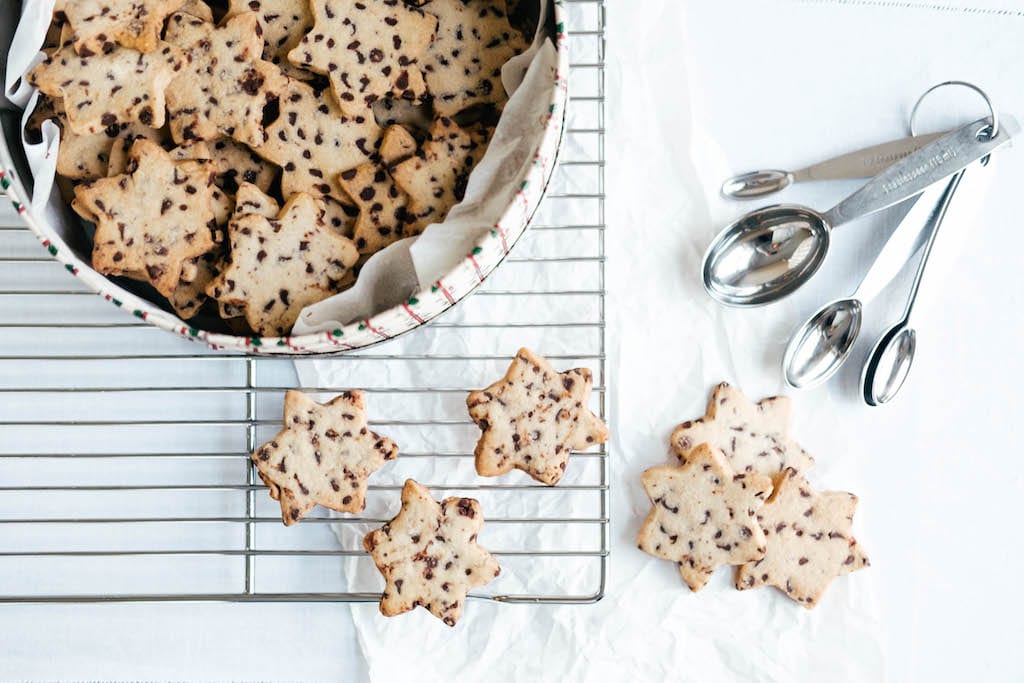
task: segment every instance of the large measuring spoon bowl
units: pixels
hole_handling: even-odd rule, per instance
[[[735,306],[752,306],[768,304],[790,294],[809,280],[821,266],[830,245],[829,232],[835,227],[889,207],[917,194],[1003,146],[1020,130],[1011,116],[1000,122],[997,134],[990,137],[991,120],[983,118],[954,131],[923,147],[875,177],[859,190],[824,214],[799,206],[773,206],[751,212],[730,225],[715,238],[704,257],[702,272],[703,284],[709,295],[724,304]]]
[[[705,287],[715,299],[731,305],[756,305],[780,298],[795,290],[815,273],[823,262],[830,243],[830,234],[823,216],[816,211],[797,205],[776,205],[767,207],[740,220],[711,247],[703,262]]]

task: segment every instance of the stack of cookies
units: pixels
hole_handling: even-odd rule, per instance
[[[704,417],[680,424],[671,436],[672,449],[683,465],[652,467],[641,476],[643,486],[653,506],[638,535],[638,547],[653,556],[674,561],[691,591],[701,590],[719,565],[736,565],[735,585],[740,591],[770,584],[806,608],[815,607],[833,578],[868,566],[868,559],[850,531],[857,498],[846,492],[815,492],[803,475],[814,461],[789,434],[790,402],[786,397],[767,398],[755,404],[725,382],[716,387]]]
[[[62,130],[57,172],[74,210],[94,227],[92,262],[98,272],[147,284],[185,320],[204,313],[224,319],[226,328],[240,334],[288,335],[301,310],[354,284],[361,265],[373,254],[442,220],[463,195],[469,174],[484,153],[507,96],[501,81],[501,66],[528,46],[522,32],[511,25],[506,0],[225,0],[58,0],[44,60],[27,77],[43,94],[29,129],[53,119]]]

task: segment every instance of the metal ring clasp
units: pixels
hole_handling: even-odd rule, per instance
[[[979,87],[972,83],[959,80],[948,80],[935,85],[926,90],[917,100],[911,112],[909,125],[910,135],[913,136],[917,135],[916,126],[916,119],[920,106],[927,96],[938,89],[948,86],[962,86],[974,91],[983,99],[990,112],[992,123],[988,135],[990,139],[996,136],[999,130],[999,121],[997,111],[987,93]]]

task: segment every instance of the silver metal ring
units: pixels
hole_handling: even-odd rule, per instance
[[[913,108],[910,117],[910,123],[909,128],[911,137],[917,135],[915,127],[916,117],[920,106],[925,98],[934,91],[940,88],[953,85],[965,87],[972,90],[982,97],[990,112],[992,122],[989,134],[990,139],[998,134],[999,126],[998,114],[988,95],[979,87],[969,82],[957,80],[950,80],[935,85],[926,90],[918,99]]]

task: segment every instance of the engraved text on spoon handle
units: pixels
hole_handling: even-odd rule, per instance
[[[950,176],[1006,144],[1020,130],[1015,120],[1008,116],[1000,122],[998,134],[992,139],[979,138],[979,134],[988,126],[988,119],[979,119],[923,147],[875,177],[853,194],[825,214],[826,221],[834,228],[842,224],[884,209],[919,193],[929,186]]]

